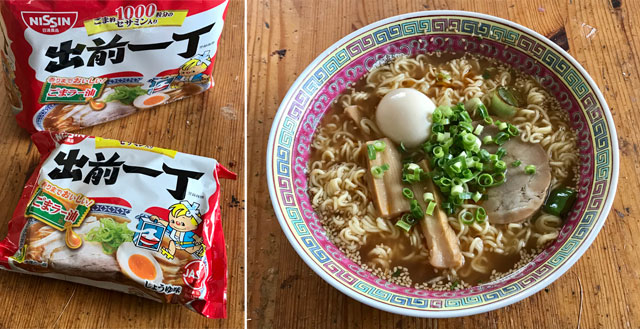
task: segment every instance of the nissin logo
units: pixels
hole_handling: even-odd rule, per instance
[[[75,25],[77,18],[77,12],[41,12],[23,11],[21,13],[23,21],[26,25],[37,32],[44,34],[58,34],[66,31]]]

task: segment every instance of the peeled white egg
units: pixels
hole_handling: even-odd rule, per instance
[[[398,144],[402,143],[409,148],[418,146],[426,141],[430,135],[432,122],[431,116],[436,107],[429,97],[414,89],[408,88],[400,88],[392,91],[385,95],[379,103],[376,112],[376,122],[382,133],[393,141]]]

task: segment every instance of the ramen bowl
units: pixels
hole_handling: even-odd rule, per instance
[[[340,291],[356,300],[381,310],[417,317],[451,317],[471,315],[500,308],[528,297],[550,284],[568,270],[590,246],[604,223],[614,198],[618,174],[618,152],[616,132],[609,109],[598,87],[576,60],[547,38],[529,29],[504,19],[477,13],[458,11],[426,11],[392,17],[364,27],[348,35],[327,49],[311,63],[290,88],[275,117],[268,142],[267,159],[268,186],[274,209],[283,231],[298,254],[319,276]],[[578,189],[577,199],[556,240],[527,264],[499,280],[464,289],[449,291],[435,291],[400,286],[379,278],[352,261],[328,239],[318,216],[312,207],[307,190],[307,167],[310,157],[310,144],[320,120],[336,98],[374,67],[398,55],[414,56],[435,51],[479,54],[506,64],[535,78],[566,110],[571,124],[577,135],[579,152]]]

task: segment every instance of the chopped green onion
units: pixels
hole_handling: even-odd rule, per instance
[[[373,142],[373,146],[375,150],[375,151],[380,152],[384,151],[386,147],[386,143],[385,142],[380,140],[377,140]]]
[[[120,245],[128,241],[132,241],[134,234],[128,227],[126,223],[117,223],[113,218],[104,217],[99,220],[100,225],[93,228],[85,235],[85,240],[100,243],[104,254],[110,255],[117,251]]]
[[[436,206],[436,202],[432,201],[431,200],[427,206],[426,213],[426,214],[432,216]]]
[[[414,193],[408,188],[403,188],[402,191],[403,196],[408,199],[410,199],[410,200],[414,198]]]
[[[436,141],[441,143],[449,139],[450,137],[450,133],[448,132],[444,133],[437,133],[436,136]]]
[[[473,224],[474,220],[474,214],[467,210],[464,210],[460,212],[458,216],[459,219],[463,224],[468,225]]]
[[[464,184],[462,180],[460,178],[456,177],[452,179],[452,185],[462,185]]]
[[[519,129],[515,126],[511,124],[509,124],[507,130],[508,134],[512,136],[518,136],[520,133]]]
[[[438,185],[448,187],[452,186],[451,185],[451,181],[450,179],[446,177],[443,177],[439,180]]]
[[[453,205],[458,206],[459,206],[463,204],[463,199],[459,196],[461,195],[455,195],[457,196],[452,195],[449,199]]]
[[[420,219],[424,217],[424,213],[423,210],[420,205],[419,205],[417,200],[413,199],[410,203],[410,210],[411,214],[414,218],[418,218]]]
[[[445,142],[442,146],[444,147],[442,148],[447,148],[447,149],[451,147],[452,146],[454,141],[453,138],[450,138],[445,141]]]
[[[430,141],[428,141],[422,144],[422,148],[425,153],[430,153],[436,145]]]
[[[456,104],[453,108],[454,112],[461,113],[459,112],[465,111],[465,109],[464,104],[460,102],[461,103]]]
[[[506,176],[503,171],[492,175],[493,181],[495,182],[491,185],[494,186],[500,185],[505,182],[506,178]]]
[[[525,168],[525,173],[529,175],[532,175],[536,173],[536,166],[534,165],[527,165]]]
[[[498,145],[502,145],[508,141],[510,137],[510,135],[504,132],[500,132],[496,135],[495,139],[495,143]]]
[[[423,170],[417,164],[413,163],[408,163],[404,165],[402,173],[402,180],[407,183],[412,184],[419,182],[424,178],[423,175],[425,174]]]
[[[483,149],[479,152],[480,159],[485,162],[490,160],[490,154],[487,150]]]
[[[402,143],[404,142],[401,142],[398,148],[400,152],[405,153],[407,153],[407,150],[404,144]]]
[[[441,105],[443,106],[440,106],[436,109],[440,109],[443,114],[444,117],[447,118],[451,117],[453,114],[453,110],[450,108],[452,107]]]
[[[472,120],[468,112],[464,110],[459,114],[461,118],[464,122],[471,122]]]
[[[449,202],[444,202],[440,204],[442,205],[441,206],[444,211],[446,211],[446,213],[450,215],[454,213],[454,209],[452,204]]]
[[[467,150],[472,150],[478,143],[479,145],[479,139],[473,134],[469,133],[465,135],[462,140],[464,148]]]
[[[476,162],[472,157],[469,157],[465,159],[465,163],[467,168],[473,168]]]
[[[439,72],[437,75],[437,80],[442,81],[446,80],[450,80],[451,78],[449,74],[445,72]]]
[[[490,118],[488,114],[488,111],[485,105],[483,104],[482,104],[478,106],[477,110],[478,110],[480,114],[483,119]]]
[[[368,144],[370,145],[367,145],[367,150],[368,156],[370,160],[374,160],[376,159],[376,155],[377,153],[373,145],[372,144]]]
[[[478,176],[478,184],[481,186],[485,187],[490,186],[492,185],[494,181],[493,177],[489,174],[488,173],[484,173]]]
[[[513,167],[517,167],[521,165],[521,161],[520,160],[516,160],[511,163],[511,164]]]
[[[452,172],[456,174],[460,173],[462,170],[462,163],[460,162],[455,162],[449,166],[448,169]]]
[[[436,146],[438,147],[433,148],[433,155],[437,158],[442,158],[444,156],[444,152],[442,147],[440,146]]]
[[[433,193],[429,192],[427,192],[423,194],[423,199],[425,202],[430,201],[434,201],[435,199]]]
[[[374,178],[382,178],[384,174],[384,172],[388,170],[388,168],[389,168],[387,164],[380,166],[374,166],[371,168],[371,172]]]
[[[463,189],[462,185],[454,185],[451,189],[451,195],[458,195],[464,192],[464,187]]]
[[[404,231],[409,232],[410,230],[416,222],[415,218],[413,218],[410,214],[406,214],[401,217],[401,219],[396,222],[396,226],[402,228]]]
[[[459,127],[465,131],[470,133],[473,131],[473,127],[471,123],[470,122],[462,121],[463,122],[459,122]],[[467,112],[462,112],[465,113]]]
[[[487,218],[487,214],[485,209],[482,207],[478,207],[475,214],[475,221],[481,224],[485,222]]]
[[[463,192],[456,196],[460,199],[463,200],[468,200],[472,199],[473,194],[470,192]]]
[[[489,115],[489,110],[479,98],[472,98],[465,104],[460,103],[450,106],[438,106],[432,117],[431,136],[412,155],[403,157],[402,179],[404,183],[413,184],[430,178],[443,196],[443,201],[436,205],[450,215],[458,212],[461,205],[487,199],[487,189],[505,183],[507,166],[504,158],[508,151],[503,147],[499,147],[508,141],[516,133],[520,133],[516,127],[502,119],[494,121]],[[435,202],[432,195],[423,194],[425,205],[419,206],[413,195],[404,190],[404,195],[411,200],[411,216],[419,219],[431,202]],[[499,130],[495,136],[480,136],[487,132],[486,126],[495,124]],[[425,158],[432,169],[426,172],[413,162]],[[495,154],[490,153],[483,145],[498,144]],[[474,124],[471,122],[481,116],[484,122]],[[468,215],[475,219],[475,213]],[[497,89],[493,94],[499,94]]]
[[[436,108],[433,113],[432,116],[432,122],[435,123],[441,123],[441,122],[443,119],[443,114],[441,110],[437,108]]]

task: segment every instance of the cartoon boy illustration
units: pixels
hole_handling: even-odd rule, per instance
[[[200,84],[209,82],[209,75],[202,73],[207,70],[208,67],[211,63],[210,51],[207,50],[205,53],[197,55],[193,58],[189,60],[180,67],[178,74],[172,84],[173,87],[176,88],[182,87],[187,82]]]
[[[161,253],[168,259],[173,259],[177,248],[181,249],[199,258],[204,254],[205,247],[202,243],[202,238],[197,235],[193,232],[202,221],[198,202],[190,203],[185,200],[169,206],[169,219],[168,221],[154,215],[149,218],[153,221],[157,222],[166,227],[165,234],[170,238],[169,248],[162,248]]]

